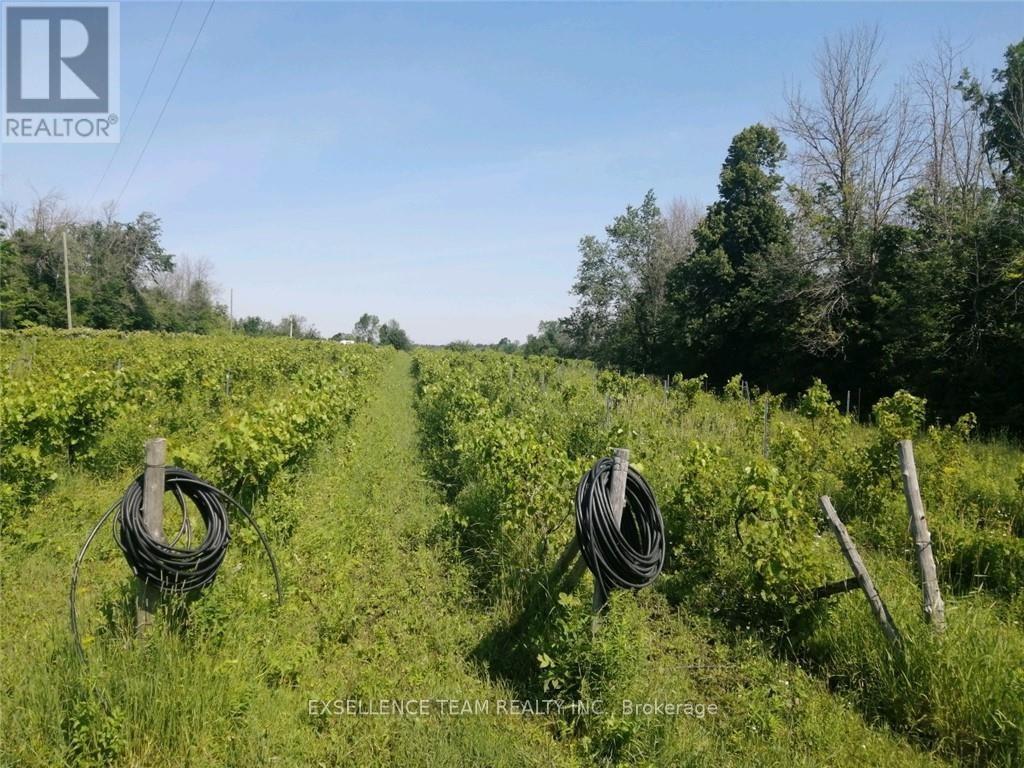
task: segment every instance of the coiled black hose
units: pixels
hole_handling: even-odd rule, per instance
[[[580,480],[575,497],[576,521],[576,534],[581,552],[599,587],[606,596],[612,588],[637,589],[650,585],[663,569],[665,554],[664,522],[652,490],[644,478],[633,468],[629,467],[626,484],[626,502],[620,526],[615,525],[608,493],[614,461],[610,458],[603,458]]]
[[[182,523],[177,535],[170,543],[162,543],[151,536],[143,524],[143,501],[144,473],[139,475],[116,502],[104,513],[89,534],[73,566],[69,600],[71,628],[79,657],[84,658],[77,621],[76,595],[79,572],[87,550],[103,525],[114,511],[114,536],[128,564],[137,578],[165,593],[184,593],[202,589],[212,584],[225,555],[230,540],[229,519],[226,502],[237,509],[255,530],[268,556],[274,577],[279,603],[283,602],[283,593],[278,569],[268,540],[256,523],[250,512],[229,495],[190,472],[177,467],[166,467],[165,472],[165,491],[172,493],[181,511]],[[196,548],[191,547],[192,531],[185,500],[192,501],[204,524],[207,532]],[[186,540],[184,549],[176,546],[183,536]]]

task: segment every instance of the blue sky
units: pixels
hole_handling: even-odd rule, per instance
[[[964,59],[975,71],[987,74],[1024,30],[1021,4],[445,4],[242,3],[218,1],[157,132],[118,207],[122,219],[149,210],[163,218],[167,250],[211,260],[225,301],[233,288],[236,315],[303,313],[325,334],[348,329],[364,310],[401,321],[415,341],[523,339],[542,320],[567,314],[580,236],[599,232],[620,211],[653,187],[663,204],[676,197],[707,203],[714,198],[719,167],[731,137],[745,126],[779,113],[786,83],[810,85],[813,56],[824,36],[863,23],[878,24],[885,38],[885,78],[901,78],[942,32],[969,46]],[[37,192],[57,191],[83,212],[114,149],[111,145],[7,145],[3,147],[3,198],[25,202]],[[155,75],[92,208],[119,195],[201,22],[207,3],[184,4]],[[122,7],[122,119],[134,107],[176,4],[123,2]]]

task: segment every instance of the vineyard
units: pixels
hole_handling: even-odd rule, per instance
[[[681,691],[705,686],[726,702],[741,695],[744,704],[731,703],[729,743],[743,732],[742,754],[753,754],[802,728],[851,731],[853,725],[837,723],[847,701],[862,718],[898,734],[899,740],[966,764],[1019,764],[1024,733],[1024,608],[1024,463],[1006,447],[972,440],[973,417],[922,432],[926,403],[902,391],[878,404],[873,428],[858,427],[842,416],[824,387],[816,383],[800,399],[795,412],[781,410],[779,398],[745,391],[738,375],[718,398],[706,393],[701,379],[658,382],[542,359],[523,360],[503,355],[420,355],[417,366],[426,455],[454,505],[446,526],[471,565],[481,591],[514,614],[570,536],[571,488],[596,458],[625,443],[659,494],[672,553],[657,595],[619,595],[614,622],[592,643],[587,604],[564,597],[552,615],[542,614],[528,638],[495,636],[480,649],[487,661],[528,689],[616,699],[671,699]],[[922,622],[895,445],[898,438],[919,438],[919,460],[943,588],[950,593],[949,632],[938,637]],[[868,559],[904,635],[901,649],[889,648],[863,601],[853,596],[814,601],[812,589],[845,574],[844,564],[817,508],[820,494],[831,494],[858,540],[868,546]],[[569,731],[586,733],[591,750],[605,758],[685,764],[694,750],[694,733],[613,717],[564,723]],[[898,763],[896,746],[880,742],[870,764]],[[864,758],[860,733],[841,760]],[[737,729],[739,706],[749,706],[747,728]],[[768,682],[748,669],[754,657]],[[838,763],[839,752],[812,761]],[[814,744],[823,734],[802,734]]]
[[[868,427],[843,414],[825,387],[816,382],[794,403],[751,389],[739,375],[717,394],[701,378],[658,381],[551,358],[427,350],[410,354],[331,342],[102,332],[0,333],[3,456],[0,515],[3,543],[2,758],[5,765],[900,765],[1020,765],[1024,754],[1024,455],[1006,441],[982,440],[969,413],[954,424],[926,427],[927,403],[903,391],[879,402]],[[78,594],[87,663],[76,659],[67,627],[67,578],[82,537],[141,470],[143,441],[166,436],[171,461],[229,490],[251,508],[279,560],[286,599],[280,606],[254,531],[239,524],[216,582],[199,596],[166,601],[151,637],[133,637],[134,579],[108,535],[90,552]],[[598,626],[592,622],[589,575],[568,594],[552,589],[551,570],[573,536],[573,497],[581,476],[619,445],[655,490],[669,546],[663,573],[649,590],[614,592]],[[925,621],[895,444],[913,438],[948,626],[941,634]],[[326,712],[311,701],[416,699],[604,702],[605,706],[514,715],[358,716]],[[862,554],[900,632],[899,645],[887,641],[860,592],[821,597],[815,590],[850,574],[818,505],[820,495],[830,496]],[[689,702],[686,716],[626,711],[626,702]]]

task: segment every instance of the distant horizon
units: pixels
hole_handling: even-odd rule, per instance
[[[883,33],[884,82],[902,79],[941,34],[964,47],[964,63],[986,78],[1021,32],[1018,4],[880,4],[350,5],[338,3],[217,3],[197,40],[208,3],[184,3],[143,100],[138,99],[177,4],[123,2],[121,6],[121,111],[139,110],[116,151],[113,145],[6,145],[0,157],[3,200],[25,206],[35,195],[54,192],[87,217],[118,196],[138,163],[117,208],[120,220],[148,210],[161,218],[168,252],[211,261],[223,305],[233,291],[233,317],[303,315],[325,337],[348,332],[363,312],[398,321],[416,344],[524,342],[541,322],[569,314],[579,238],[602,231],[616,215],[654,189],[664,210],[676,197],[706,205],[715,199],[718,171],[732,136],[753,122],[774,123],[787,85],[811,87],[813,57],[826,35],[873,23]],[[172,85],[193,40],[196,47],[169,102]],[[144,155],[142,146],[166,102],[167,111]]]

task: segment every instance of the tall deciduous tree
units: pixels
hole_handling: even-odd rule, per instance
[[[382,345],[389,345],[400,350],[407,350],[411,348],[412,344],[405,330],[401,328],[397,320],[393,319],[382,324],[379,330],[379,343]]]
[[[604,363],[614,362],[615,354],[611,341],[626,294],[626,278],[621,266],[617,262],[609,244],[587,234],[579,243],[580,260],[571,293],[577,297],[577,304],[562,324],[571,339],[576,355]]]
[[[1020,184],[1024,175],[1024,40],[1009,47],[1005,54],[1005,67],[993,70],[994,88],[986,92],[977,80],[967,75],[961,86],[965,96],[981,117],[984,124],[983,133],[984,147],[1001,176]]]
[[[919,168],[918,159],[924,147],[908,87],[898,85],[888,96],[879,96],[881,37],[877,28],[863,27],[827,39],[816,60],[817,93],[811,97],[798,90],[787,94],[788,113],[780,120],[782,130],[793,139],[800,178],[795,191],[796,209],[815,236],[803,242],[814,247],[801,254],[819,276],[815,286],[816,311],[810,316],[819,322],[806,336],[809,346],[818,351],[841,352],[848,336],[844,316],[869,294],[877,265],[876,238],[916,185]]]
[[[378,316],[368,313],[364,313],[354,325],[353,330],[353,334],[356,340],[367,343],[376,344],[379,337],[380,325],[380,321]]]
[[[653,190],[649,190],[639,207],[629,206],[607,229],[610,247],[625,276],[625,294],[621,313],[626,323],[626,340],[632,363],[641,370],[651,370],[656,363],[657,346],[665,299],[666,279],[671,266],[672,255],[666,247],[664,224]]]
[[[579,301],[564,326],[572,338],[576,353],[602,362],[629,366],[640,370],[657,371],[662,367],[661,356],[666,320],[668,276],[674,266],[687,256],[691,236],[683,228],[696,222],[691,209],[681,203],[674,204],[670,218],[663,217],[652,189],[639,206],[630,206],[607,227],[605,241],[590,235],[582,239],[579,248],[581,258],[572,292]]]

